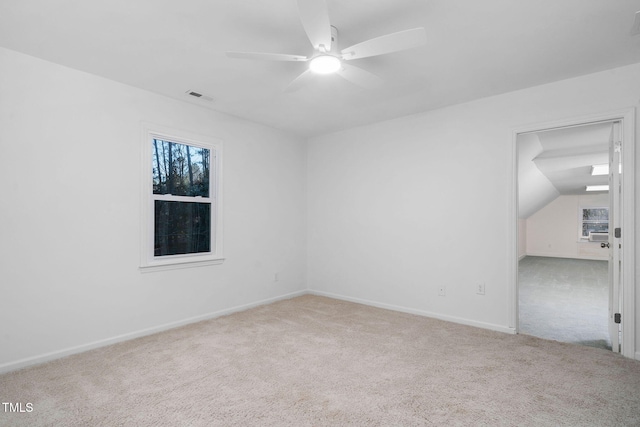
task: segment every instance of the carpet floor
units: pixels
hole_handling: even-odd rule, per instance
[[[86,352],[0,376],[0,400],[32,405],[32,412],[0,412],[0,426],[618,426],[640,426],[640,363],[602,349],[550,341],[524,335],[511,335],[322,297],[307,295]]]
[[[607,261],[542,257],[528,256],[519,261],[518,269],[519,277],[519,332],[543,338],[607,349],[611,350],[611,342],[608,327],[608,306],[609,290]]]

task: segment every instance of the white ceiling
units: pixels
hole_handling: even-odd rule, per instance
[[[609,164],[609,145],[612,127],[612,122],[607,122],[540,132],[536,133],[543,151],[532,160],[536,166],[549,180],[561,195],[572,195],[587,194],[586,185],[608,185],[608,175],[602,176],[591,176],[592,165]]]
[[[305,136],[311,136],[621,66],[640,62],[640,36],[630,36],[636,10],[640,10],[640,0],[487,0],[377,0],[361,1],[327,0],[331,23],[338,28],[342,48],[387,33],[423,26],[427,31],[428,44],[412,50],[353,61],[356,65],[382,77],[386,83],[377,90],[364,90],[336,76],[317,76],[314,82],[292,94],[282,90],[305,69],[306,63],[260,62],[226,58],[224,51],[252,51],[309,55],[313,51],[298,18],[296,0],[112,0],[108,2],[81,0],[1,0],[0,5],[0,46],[172,97]],[[214,97],[212,102],[200,100],[184,94],[189,89]]]
[[[592,176],[592,165],[609,164],[609,150],[613,126],[613,122],[602,122],[529,133],[518,135],[518,198],[520,218],[527,218],[561,195],[573,195],[602,194],[607,192],[587,193],[586,185],[607,185],[609,179],[608,175]]]

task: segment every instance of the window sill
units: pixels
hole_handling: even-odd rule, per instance
[[[198,260],[191,260],[177,261],[152,263],[145,265],[140,266],[139,269],[142,273],[148,273],[152,272],[187,268],[191,268],[222,264],[226,258],[212,258],[214,259]]]

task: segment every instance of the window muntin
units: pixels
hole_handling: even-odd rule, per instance
[[[608,233],[609,229],[609,211],[608,207],[597,207],[595,208],[581,208],[580,217],[581,223],[581,232],[580,237],[583,239],[587,239],[590,232]]]

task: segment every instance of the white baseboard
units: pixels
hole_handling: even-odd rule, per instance
[[[472,320],[453,316],[449,316],[422,310],[373,301],[350,297],[342,295],[319,291],[309,290],[308,293],[310,294],[332,298],[361,304],[396,311],[423,316],[451,322],[510,334],[516,334],[515,328]]]
[[[39,364],[64,357],[121,342],[149,335],[171,329],[189,324],[198,322],[245,310],[259,306],[308,294],[308,290],[303,290],[287,294],[246,304],[201,315],[157,326],[120,335],[109,338],[88,343],[31,357],[26,358],[0,365],[0,374],[21,369],[25,367]]]
[[[529,252],[524,256],[545,257],[557,258],[572,259],[582,259],[586,260],[607,261],[608,258],[581,255],[550,252]]]

